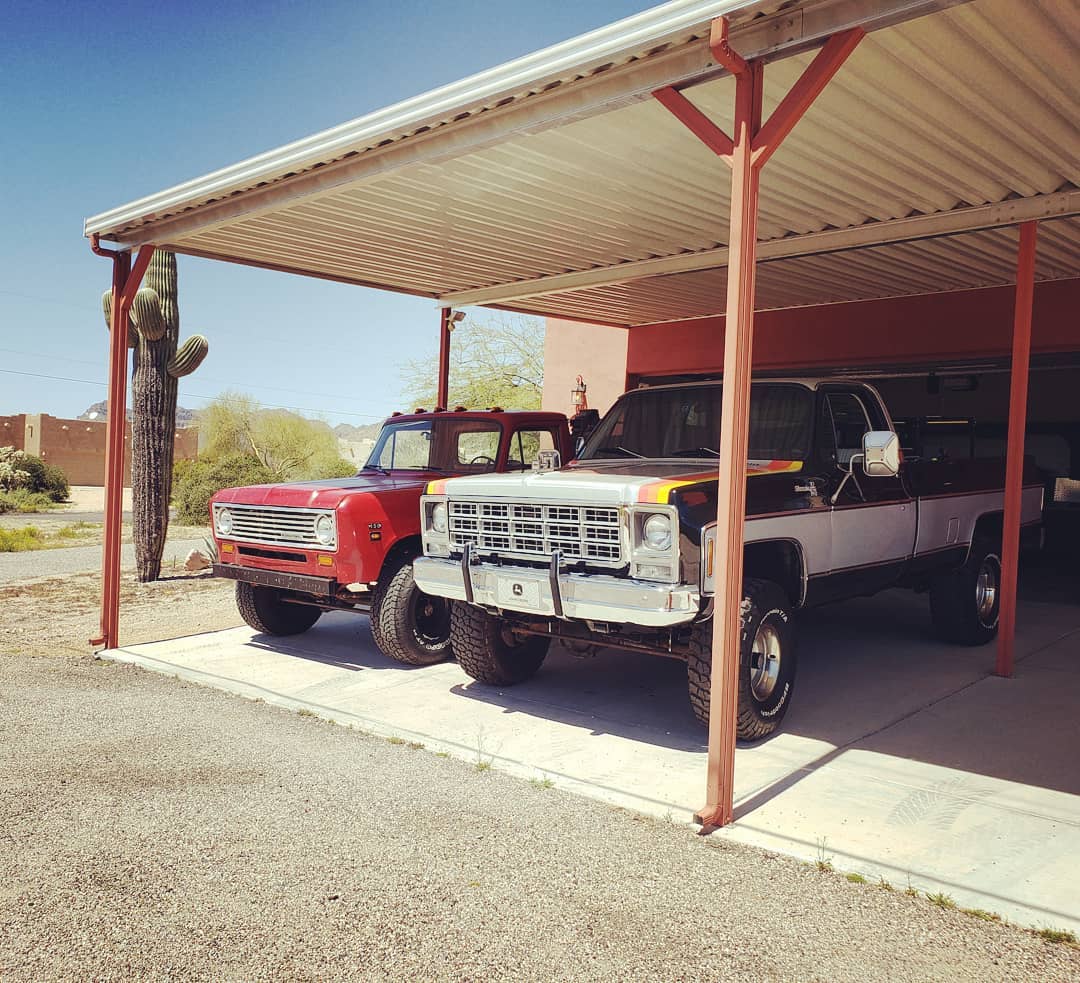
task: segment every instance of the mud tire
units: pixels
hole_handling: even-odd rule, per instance
[[[737,738],[749,741],[760,740],[776,730],[786,713],[792,697],[797,666],[796,635],[787,594],[780,586],[770,581],[747,579],[744,583],[737,722]],[[687,663],[689,697],[694,713],[702,723],[708,725],[710,712],[713,619],[696,622],[692,630]],[[766,663],[755,650],[763,641],[779,652],[774,679],[762,670]]]
[[[428,666],[447,660],[451,654],[449,600],[425,595],[415,584],[412,569],[412,555],[399,560],[385,571],[374,592],[370,617],[371,630],[376,644],[383,654],[405,665]]]
[[[313,606],[289,603],[282,600],[283,592],[275,588],[251,584],[243,581],[236,581],[236,601],[239,612],[246,623],[260,633],[277,636],[289,636],[303,633],[313,626],[322,614],[322,609]]]
[[[458,663],[468,675],[479,682],[495,686],[515,685],[529,679],[539,670],[549,650],[550,640],[539,636],[529,636],[519,639],[514,638],[501,620],[481,609],[465,603],[453,602],[451,614],[451,636],[453,651]]]

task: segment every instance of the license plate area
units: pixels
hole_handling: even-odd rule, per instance
[[[541,600],[540,583],[534,580],[500,576],[497,581],[496,590],[496,602],[498,606],[514,609],[525,608],[531,610],[538,610],[541,606]]]

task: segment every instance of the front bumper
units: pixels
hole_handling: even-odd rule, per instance
[[[270,570],[233,564],[215,563],[213,567],[213,576],[242,581],[262,586],[271,587],[328,598],[335,597],[337,582],[333,579]]]
[[[658,628],[686,623],[697,617],[700,609],[700,595],[697,589],[684,585],[661,584],[610,576],[550,572],[545,570],[425,557],[414,560],[414,581],[426,593],[493,608],[549,617],[606,622]]]

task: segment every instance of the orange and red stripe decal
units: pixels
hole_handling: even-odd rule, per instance
[[[426,489],[426,494],[431,495],[441,495],[445,494],[446,485],[449,480],[447,477],[443,479],[438,479],[428,482]]]
[[[639,488],[637,500],[640,503],[655,504],[667,504],[672,491],[690,485],[717,478],[717,470],[682,476],[676,480],[668,480],[652,482],[643,485]],[[770,461],[748,461],[747,476],[754,476],[776,473],[796,472],[802,469],[804,462],[772,460]]]

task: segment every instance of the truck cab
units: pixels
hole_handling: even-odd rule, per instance
[[[559,471],[460,478],[432,483],[422,501],[424,555],[415,561],[414,576],[424,591],[453,600],[452,639],[457,661],[476,679],[501,686],[523,681],[539,669],[553,637],[577,649],[620,647],[686,660],[692,709],[708,722],[712,653],[712,599],[717,569],[716,530],[722,383],[701,382],[643,388],[624,394],[600,422],[576,460]],[[1000,581],[1000,536],[1004,494],[1003,459],[904,461],[888,409],[872,385],[852,379],[799,379],[756,380],[750,394],[743,591],[744,633],[740,665],[738,732],[743,739],[762,738],[776,729],[790,705],[795,680],[797,611],[806,607],[873,593],[896,586],[929,591],[933,624],[941,638],[963,644],[983,644],[996,636]],[[1025,476],[1023,520],[1033,532],[1041,519],[1042,487],[1031,467]]]
[[[566,459],[572,454],[567,417],[545,411],[461,410],[397,414],[386,420],[363,467],[353,477],[223,489],[212,498],[210,509],[218,559],[213,574],[235,580],[237,605],[244,620],[258,631],[273,635],[292,635],[308,630],[327,609],[369,614],[375,642],[386,655],[408,665],[432,664],[449,656],[449,609],[444,599],[419,592],[412,578],[412,560],[420,554],[419,498],[429,482],[454,476],[528,471],[542,451],[554,451]]]

